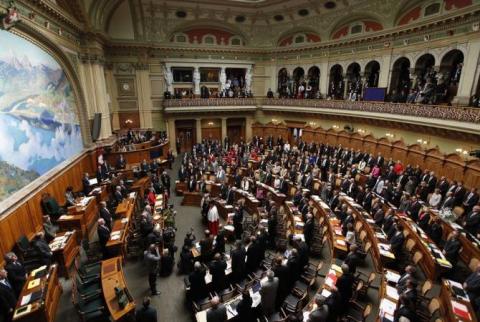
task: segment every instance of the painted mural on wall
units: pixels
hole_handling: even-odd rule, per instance
[[[76,112],[76,106],[73,92],[70,84],[60,65],[46,52],[26,40],[7,31],[0,31],[0,189],[0,203],[8,197],[64,161],[79,153],[83,149],[81,134]]]

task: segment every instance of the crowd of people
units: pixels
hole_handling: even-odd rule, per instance
[[[475,240],[480,237],[480,213],[479,196],[476,188],[466,189],[462,183],[442,177],[437,178],[434,172],[390,159],[386,160],[381,154],[375,155],[328,144],[306,143],[300,140],[294,147],[280,137],[276,139],[270,136],[263,140],[255,136],[250,143],[231,144],[207,140],[195,146],[192,152],[184,155],[179,173],[180,180],[185,180],[192,191],[194,187],[204,194],[201,211],[210,227],[201,243],[201,257],[194,259],[190,257],[188,266],[194,270],[189,274],[191,300],[201,301],[208,297],[208,286],[203,278],[207,270],[213,275],[211,290],[219,294],[231,283],[239,282],[249,274],[255,275],[265,262],[267,252],[274,252],[273,260],[268,264],[267,279],[270,283],[278,284],[276,293],[267,295],[269,299],[275,299],[275,306],[263,305],[264,299],[262,295],[262,314],[268,315],[280,307],[307,264],[316,222],[309,200],[315,178],[324,183],[319,193],[340,221],[349,249],[342,268],[343,274],[334,288],[334,295],[327,298],[319,296],[315,299],[320,310],[314,314],[325,317],[326,321],[344,313],[340,308],[348,304],[351,297],[362,245],[357,243],[353,228],[354,220],[351,212],[340,198],[339,192],[347,194],[371,214],[375,223],[385,231],[396,257],[399,271],[403,272],[397,287],[400,298],[396,316],[415,321],[416,304],[415,297],[418,277],[415,266],[407,265],[403,228],[393,210],[385,212],[383,204],[392,205],[418,223],[442,250],[447,260],[454,266],[444,277],[456,279],[455,271],[459,264],[460,242],[456,231],[444,240],[440,218],[430,221],[429,208],[439,209],[441,215],[451,212],[454,207],[462,207],[465,213],[455,220],[469,236]],[[286,247],[279,244],[276,227],[285,214],[285,208],[277,206],[270,195],[262,195],[258,180],[287,195],[288,181],[311,192],[306,192],[298,189],[292,200],[301,213],[304,221],[304,241],[291,236]],[[202,179],[204,173],[213,173],[221,184],[219,197],[235,207],[232,221],[236,243],[229,255],[225,253],[225,229],[214,226],[218,219],[218,211],[206,191],[206,184]],[[233,201],[234,189],[240,189],[258,198],[265,210],[267,223],[258,225],[258,229],[252,236],[244,233],[245,209],[244,200]],[[475,309],[479,308],[480,268],[464,281]],[[248,161],[253,159],[259,162],[258,171],[241,175],[235,169],[248,168]],[[224,276],[227,258],[232,260],[232,276]],[[225,309],[217,297],[211,303],[215,312]],[[355,180],[356,174],[367,173],[366,183],[361,184]],[[231,170],[234,184],[229,184],[225,172],[228,166]],[[246,315],[259,313],[250,307]],[[248,296],[241,298],[249,303]],[[337,187],[337,178],[341,183]]]

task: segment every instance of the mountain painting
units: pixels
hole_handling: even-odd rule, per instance
[[[56,166],[80,152],[83,147],[80,129],[76,111],[76,105],[71,86],[62,68],[48,53],[24,39],[6,31],[0,31],[0,115],[0,203],[17,191]]]

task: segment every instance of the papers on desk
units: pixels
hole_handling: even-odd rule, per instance
[[[134,199],[136,195],[136,192],[133,192],[129,193],[129,198]]]
[[[467,293],[465,291],[462,284],[455,281],[450,280],[446,280],[447,283],[452,291],[454,296],[459,299],[469,302],[470,300]]]
[[[330,287],[336,286],[335,285],[337,280],[337,276],[335,272],[335,271],[330,270],[325,280],[325,284]]]
[[[340,266],[336,265],[337,264],[332,264],[331,266],[331,270],[333,270],[341,274],[343,273],[343,272]]]
[[[345,240],[341,239],[337,239],[335,240],[336,244],[338,244],[340,246],[346,246],[346,244]]]
[[[29,303],[32,295],[32,293],[29,294],[25,295],[24,295],[21,300],[20,305],[21,306],[23,306]]]
[[[394,319],[394,313],[396,309],[396,303],[395,303],[388,299],[384,298],[381,302],[380,304],[379,311],[379,316],[381,317],[381,321],[393,321]]]
[[[72,215],[63,215],[58,218],[61,220],[67,220],[72,219],[75,217]]]
[[[400,278],[400,275],[395,272],[388,270],[386,270],[385,277],[388,282],[394,283],[396,284]]]
[[[32,308],[30,304],[29,305],[22,307],[19,308],[15,310],[13,317],[14,320],[20,317],[29,313],[30,313],[31,309]]]
[[[40,285],[41,279],[39,278],[35,278],[37,279],[31,280],[28,284],[27,289],[31,289],[36,287]]]
[[[451,263],[447,260],[443,258],[436,258],[437,263],[441,265],[442,266],[449,268],[453,267]]]
[[[97,187],[93,189],[89,194],[89,196],[95,195],[96,194],[100,194],[102,190],[102,188],[101,187]]]
[[[455,315],[457,315],[457,316],[467,320],[472,320],[472,318],[468,309],[467,306],[462,303],[459,302],[454,300],[451,300],[452,308]]]
[[[122,218],[121,221],[122,224],[124,224],[128,223],[128,218]]]
[[[89,185],[94,185],[98,184],[98,182],[97,178],[95,178],[87,180],[89,181]]]
[[[375,221],[374,220],[370,218],[366,218],[367,223],[371,224],[375,224]]]
[[[325,297],[326,298],[328,298],[331,294],[331,292],[325,288],[324,288],[321,293],[321,295]]]
[[[386,295],[390,298],[395,300],[398,301],[399,297],[399,295],[397,289],[389,285],[387,285],[386,288]]]
[[[110,238],[112,240],[116,240],[120,239],[122,231],[115,231],[111,233]]]
[[[305,241],[305,239],[303,234],[294,234],[294,236],[293,234],[294,240],[298,238],[300,238],[304,243]]]
[[[92,197],[85,197],[80,200],[81,201],[76,204],[77,207],[85,207],[94,197],[90,196]]]

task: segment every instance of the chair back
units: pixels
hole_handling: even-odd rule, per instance
[[[425,282],[423,283],[421,291],[422,295],[422,296],[426,296],[426,295],[432,288],[432,282],[429,280],[425,280]]]
[[[233,287],[229,287],[229,289],[225,291],[224,292],[221,296],[221,301],[224,303],[234,297],[235,293],[235,289]]]
[[[480,263],[480,260],[474,257],[470,259],[470,261],[468,266],[471,271],[474,272]]]
[[[358,233],[361,229],[363,225],[361,221],[357,221],[355,225],[355,231]]]
[[[370,286],[373,281],[374,281],[376,277],[376,273],[375,272],[371,272],[367,281],[367,286]]]
[[[367,242],[366,243],[364,248],[364,252],[367,253],[369,252],[372,246],[371,242],[369,241]]]
[[[365,321],[370,315],[372,311],[372,307],[371,304],[367,304],[364,309],[362,316],[363,317],[363,321]]]
[[[413,260],[414,264],[418,265],[417,264],[423,259],[423,254],[421,252],[417,251],[417,253],[416,251],[413,257]]]
[[[439,299],[435,297],[436,298],[432,298],[428,306],[428,308],[430,315],[434,315],[440,308],[440,301]]]
[[[360,237],[359,235],[361,241],[363,241],[366,237],[367,233],[364,229],[362,232],[361,230]]]
[[[415,246],[415,241],[412,239],[408,239],[406,243],[406,248],[410,253],[412,250]]]

